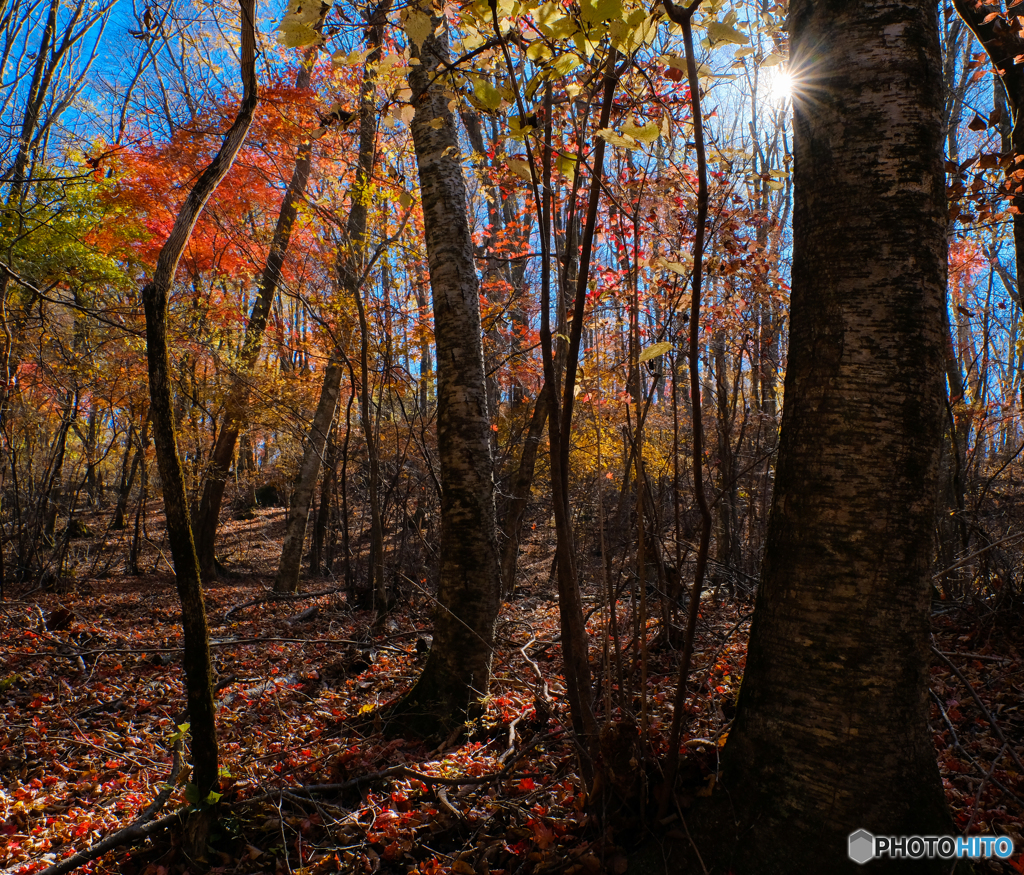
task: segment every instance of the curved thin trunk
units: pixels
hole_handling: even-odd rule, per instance
[[[248,132],[258,100],[255,67],[255,0],[241,0],[241,67],[245,97],[217,155],[192,188],[160,253],[152,280],[142,291],[145,316],[153,436],[163,492],[168,533],[179,597],[182,605],[183,659],[192,741],[193,781],[200,799],[205,799],[218,781],[218,753],[214,713],[212,673],[206,615],[190,521],[183,470],[177,447],[173,409],[167,329],[168,298],[178,263],[205,204],[229,170]]]

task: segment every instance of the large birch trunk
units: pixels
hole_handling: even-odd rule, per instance
[[[441,477],[441,564],[432,647],[419,680],[396,710],[416,730],[430,734],[462,722],[488,690],[495,623],[500,602],[493,487],[479,307],[479,287],[468,220],[466,187],[461,164],[459,138],[440,66],[449,62],[448,37],[428,3],[414,13],[431,15],[430,32],[412,51],[418,61],[409,74],[415,110],[412,131],[417,159],[434,314],[438,389],[438,448]]]
[[[930,570],[933,516],[943,408],[943,306],[946,277],[945,205],[941,148],[942,82],[935,5],[927,0],[868,0],[834,3],[794,0],[791,7],[792,66],[798,82],[794,96],[795,198],[790,342],[777,474],[762,574],[736,722],[723,754],[722,823],[737,840],[718,860],[736,873],[852,872],[847,835],[861,828],[878,835],[940,835],[949,824],[927,719]],[[874,872],[949,872],[949,861],[877,860],[868,866]]]

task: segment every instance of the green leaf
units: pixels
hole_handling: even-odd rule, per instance
[[[194,783],[190,782],[185,785],[184,795],[187,802],[193,806],[198,806],[201,800],[199,794],[197,786]]]
[[[638,363],[643,363],[647,361],[660,356],[674,349],[673,345],[667,342],[660,342],[649,346],[641,352],[638,358]]]

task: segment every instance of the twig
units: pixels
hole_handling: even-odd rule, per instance
[[[960,656],[967,658],[984,661],[1003,663],[1013,663],[1015,660],[1007,658],[971,653],[952,653],[939,651],[945,656]]]
[[[274,602],[299,600],[320,597],[344,592],[343,586],[327,590],[308,593],[270,593],[248,602],[230,608],[225,614],[223,620],[228,620],[237,612],[247,608],[262,604]]]
[[[1024,765],[991,713],[981,700],[974,688],[964,675],[945,654],[932,645],[931,650],[937,656],[949,667],[965,686],[989,723],[1000,742],[1007,747],[1007,751],[1016,764],[1020,772],[1024,773]]]
[[[181,812],[176,812],[145,824],[138,821],[65,860],[42,871],[39,875],[63,875],[87,863],[120,846],[147,838],[180,821]]]
[[[553,700],[550,694],[547,682],[538,666],[536,662],[529,657],[526,652],[527,648],[537,641],[536,636],[531,634],[530,640],[519,649],[523,657],[530,666],[536,675],[540,686],[541,695],[544,701],[550,704]]]
[[[673,793],[673,798],[677,812],[687,837],[700,864],[704,875],[708,875],[708,870],[706,865],[703,860],[698,848],[691,835],[680,805],[678,800]]]
[[[40,875],[63,875],[89,862],[122,845],[132,843],[152,835],[180,820],[181,812],[175,812],[157,820],[151,820],[163,808],[176,786],[177,778],[181,768],[181,738],[174,743],[172,766],[164,787],[133,823],[59,863],[54,864],[43,871]]]
[[[342,783],[334,784],[306,785],[287,788],[288,792],[300,796],[309,796],[344,792],[362,785],[394,777],[405,777],[417,780],[426,785],[450,786],[481,785],[502,780],[508,776],[522,757],[537,744],[560,733],[548,733],[544,735],[536,735],[513,757],[498,771],[488,775],[472,777],[466,776],[453,778],[430,775],[404,765],[397,765],[358,777]],[[281,791],[275,789],[241,801],[238,805],[247,805],[270,800],[278,797]]]
[[[980,774],[985,775],[985,771],[974,758],[963,746],[939,698],[933,689],[929,691],[936,704],[944,721],[952,736],[954,745]],[[1015,801],[1020,807],[1024,809],[1024,800],[1021,799],[993,776],[990,781],[1001,790],[1009,798]]]
[[[1008,745],[1004,744],[998,755],[993,761],[992,765],[988,772],[984,774],[975,796],[972,813],[967,825],[963,829],[962,834],[967,835],[976,818],[978,813],[982,795],[987,785],[994,775],[995,770],[1007,749]]]
[[[466,816],[449,801],[446,789],[442,786],[437,789],[436,794],[438,800],[444,809],[447,811],[460,822],[466,822]]]
[[[932,575],[932,579],[936,580],[940,578],[944,575],[967,564],[972,560],[983,554],[989,550],[1013,540],[1024,538],[1024,533],[1018,533],[1004,537],[998,541],[991,543],[980,549],[959,560],[950,566]]]

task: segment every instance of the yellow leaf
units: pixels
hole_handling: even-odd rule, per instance
[[[535,40],[529,44],[526,53],[527,57],[531,60],[537,62],[545,61],[552,57],[552,53],[547,44],[540,40]]]
[[[581,63],[580,57],[576,54],[572,52],[566,52],[561,54],[552,62],[551,67],[552,71],[560,77],[564,77]]]
[[[622,9],[621,0],[582,0],[580,7],[580,15],[582,20],[587,23],[596,24],[604,21],[620,19],[622,15]]]
[[[698,790],[695,794],[699,797],[711,797],[716,781],[716,775],[713,774],[709,776],[707,786]]]
[[[707,34],[712,43],[724,42],[739,45],[745,45],[749,43],[749,38],[744,34],[730,25],[722,22],[712,21],[707,24]]]
[[[517,158],[510,157],[506,160],[506,164],[513,173],[527,181],[532,182],[532,176],[530,170],[530,166],[527,161]]]
[[[322,38],[317,29],[321,21],[321,4],[312,0],[289,0],[288,7],[282,19],[277,26],[278,33],[277,38],[278,42],[289,48],[311,45],[319,42]]]
[[[472,97],[472,102],[482,109],[493,111],[498,109],[502,102],[502,95],[486,78],[471,76],[469,78],[473,86]]]
[[[764,68],[777,66],[783,62],[784,58],[780,55],[772,53],[765,57],[760,66]]]
[[[534,19],[542,33],[552,39],[562,39],[572,34],[576,27],[574,22],[566,15],[562,5],[554,0],[549,1],[540,6],[534,14]]]
[[[677,261],[669,261],[661,257],[658,261],[658,266],[677,274],[681,276],[686,276],[689,274],[689,270],[688,266],[681,262]]]
[[[674,347],[669,342],[660,342],[649,346],[642,351],[638,358],[638,363],[643,363],[671,351]]]
[[[576,162],[575,158],[559,155],[555,161],[558,170],[571,182],[575,178],[576,172]]]
[[[597,131],[597,135],[613,146],[628,149],[634,149],[639,148],[639,142],[631,136],[619,134],[610,128],[602,128]]]
[[[413,8],[408,11],[405,21],[405,29],[410,39],[417,47],[421,45],[426,38],[432,33],[432,28],[430,16],[418,9]]]
[[[622,126],[622,133],[645,143],[653,143],[661,134],[659,126],[655,121],[641,127],[635,118],[631,122],[627,123]]]
[[[435,118],[428,123],[428,127],[437,130],[443,126],[444,122],[443,118]]]

